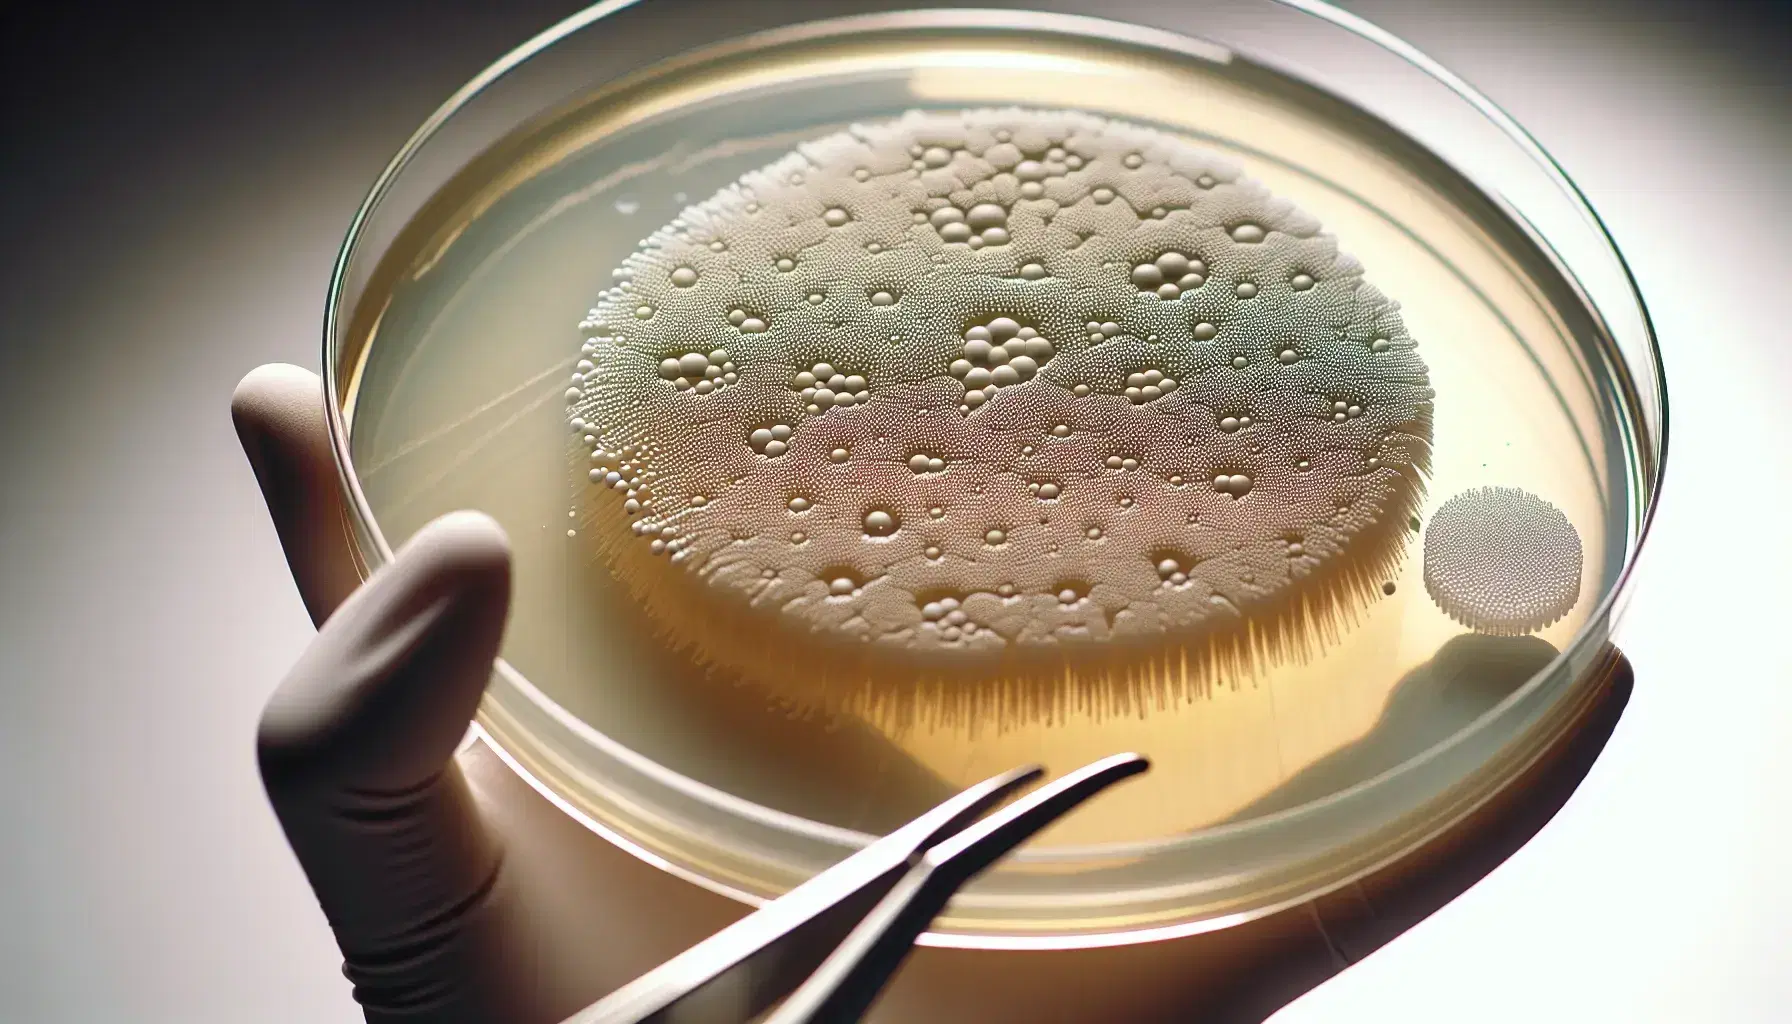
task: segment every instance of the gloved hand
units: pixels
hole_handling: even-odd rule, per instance
[[[234,395],[231,411],[303,601],[321,631],[268,702],[258,737],[259,764],[270,800],[344,953],[344,970],[370,1022],[499,1022],[553,1024],[747,909],[685,884],[617,850],[547,803],[480,744],[455,757],[485,687],[504,627],[510,593],[509,542],[495,522],[474,512],[448,515],[422,529],[375,578],[362,587],[348,546],[319,378],[294,366],[267,366],[248,374]]]
[[[233,396],[232,413],[305,605],[321,631],[267,704],[258,737],[260,766],[269,798],[344,953],[344,969],[369,1022],[552,1024],[747,911],[618,851],[527,787],[481,743],[456,756],[497,654],[510,598],[508,541],[492,519],[473,513],[449,514],[422,529],[363,587],[351,557],[317,376],[292,366],[267,366],[248,374]],[[1566,798],[1608,736],[1630,687],[1620,658],[1600,701],[1572,742],[1470,824],[1401,867],[1310,905],[1232,929],[1143,947],[1053,952],[918,950],[872,1016],[885,1021],[1257,1021],[1455,897],[1530,837]]]

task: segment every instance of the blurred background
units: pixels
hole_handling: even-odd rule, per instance
[[[260,704],[311,634],[230,425],[226,400],[243,372],[271,359],[317,368],[324,288],[335,251],[365,188],[414,127],[467,77],[579,4],[546,0],[247,4],[239,5],[8,4],[0,37],[0,647],[0,1020],[27,1022],[349,1022],[357,1019],[330,935],[260,793],[251,743]],[[1792,97],[1785,4],[1677,0],[1489,3],[1485,0],[1357,0],[1343,5],[1417,44],[1505,106],[1558,157],[1611,226],[1655,315],[1668,373],[1672,428],[1667,493],[1618,642],[1636,665],[1636,692],[1605,753],[1567,807],[1527,847],[1445,910],[1277,1015],[1279,1024],[1511,1021],[1764,1022],[1792,1020],[1792,656],[1785,639],[1792,568],[1785,518],[1792,508],[1792,357],[1785,300],[1792,278]]]

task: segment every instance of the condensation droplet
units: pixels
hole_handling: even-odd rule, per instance
[[[864,518],[864,528],[866,533],[875,536],[886,536],[896,531],[899,524],[895,516],[886,510],[876,509],[867,513]]]

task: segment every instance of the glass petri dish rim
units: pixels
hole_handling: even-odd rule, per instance
[[[1632,269],[1584,193],[1539,142],[1502,108],[1417,48],[1360,17],[1318,0],[1263,0],[1325,22],[1396,57],[1464,101],[1521,150],[1596,233],[1601,252],[1619,271],[1643,333],[1642,367],[1631,353],[1617,353],[1621,384],[1644,388],[1646,395],[1626,394],[1635,407],[1647,401],[1656,415],[1639,449],[1643,464],[1637,480],[1645,499],[1613,584],[1570,643],[1521,687],[1459,731],[1394,767],[1321,799],[1261,817],[1161,839],[1019,851],[1014,860],[1039,864],[1162,854],[1224,837],[1263,832],[1349,801],[1424,767],[1510,716],[1575,663],[1589,664],[1630,592],[1633,571],[1653,523],[1668,452],[1668,391],[1655,330]],[[604,0],[566,18],[510,51],[463,85],[425,120],[381,171],[352,218],[332,271],[322,327],[327,426],[345,502],[346,531],[364,577],[394,556],[356,476],[350,451],[339,338],[352,266],[376,210],[415,158],[459,110],[533,58],[597,22],[646,0]],[[1390,864],[1466,817],[1545,752],[1570,718],[1543,737],[1537,723],[1514,738],[1535,741],[1469,800],[1462,800],[1327,883],[1240,910],[1162,927],[1137,928],[1109,934],[995,935],[929,932],[926,944],[986,948],[1051,948],[1125,944],[1209,931],[1261,917],[1350,883]],[[568,713],[500,658],[494,672],[557,725],[649,783],[727,815],[836,847],[843,857],[876,837],[764,807],[664,767]],[[886,26],[933,17],[923,24],[1013,25],[1099,34],[1113,41],[1144,42],[1205,56],[1215,44],[1171,32],[1093,17],[1028,11],[954,8],[814,19],[753,36],[806,32],[849,22]],[[752,906],[768,898],[667,859],[587,814],[494,740],[491,746],[533,789],[615,845],[688,881]],[[1563,281],[1578,291],[1581,283],[1539,233],[1529,229],[1530,237],[1557,266]],[[1270,60],[1264,64],[1327,92],[1326,86]],[[1529,228],[1496,194],[1482,190],[1487,199]],[[1604,324],[1598,305],[1585,301],[1586,312]]]

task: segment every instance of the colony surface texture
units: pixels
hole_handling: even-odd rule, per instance
[[[1562,511],[1530,492],[1510,487],[1481,487],[1457,494],[1441,505],[1428,526],[1424,544],[1423,575],[1428,592],[1445,614],[1477,631],[1497,635],[1525,635],[1557,622],[1578,603],[1584,554],[1579,535]]]
[[[586,531],[666,639],[714,669],[775,688],[796,703],[869,703],[950,714],[996,701],[1016,712],[1136,704],[1143,692],[1206,685],[1219,666],[1244,667],[1319,639],[1343,604],[1373,592],[1400,551],[1429,460],[1431,388],[1395,307],[1313,219],[1244,177],[1233,164],[1156,130],[1078,113],[984,109],[910,114],[815,140],[695,206],[644,241],[588,315],[568,412],[587,484]]]

